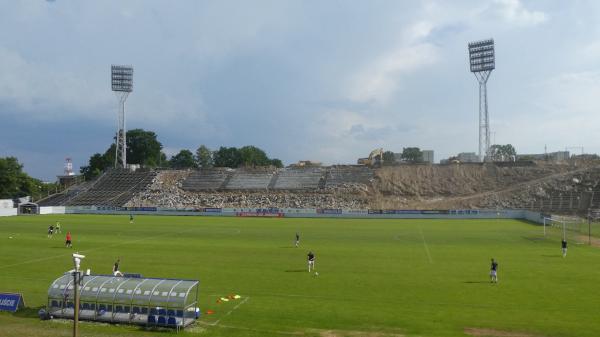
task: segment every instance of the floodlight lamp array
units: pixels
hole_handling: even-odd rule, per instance
[[[470,72],[476,72],[490,71],[495,69],[495,59],[494,40],[492,39],[479,41],[468,43],[469,54],[470,60]]]
[[[111,79],[112,91],[123,92],[132,92],[133,86],[133,66],[111,65]]]

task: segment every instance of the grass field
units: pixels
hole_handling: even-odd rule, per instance
[[[200,306],[203,312],[214,309],[215,314],[202,316],[199,322],[182,334],[213,336],[419,336],[423,337],[444,336],[600,336],[600,294],[600,248],[570,243],[568,258],[562,258],[558,238],[542,239],[542,227],[515,220],[419,220],[285,219],[138,216],[131,226],[127,216],[54,215],[0,218],[0,292],[23,292],[28,308],[16,314],[0,313],[0,336],[71,336],[71,322],[61,320],[41,321],[35,317],[37,310],[46,303],[46,293],[51,282],[71,267],[70,253],[78,251],[88,256],[81,265],[95,273],[109,274],[115,258],[121,257],[121,271],[137,272],[149,277],[192,278],[200,280]],[[81,336],[155,336],[176,333],[172,331],[149,331],[133,326],[81,323]],[[491,256],[499,261],[499,285],[490,284],[487,276]],[[309,249],[316,253],[318,278],[306,271],[306,255]],[[63,234],[50,239],[46,237],[46,228],[58,220],[62,222]],[[243,295],[241,300],[218,304],[216,298],[232,293]],[[74,249],[64,248],[64,232],[73,232]],[[294,233],[301,232],[301,248],[293,248]]]

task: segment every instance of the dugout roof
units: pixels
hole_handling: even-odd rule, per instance
[[[198,280],[118,277],[105,275],[90,275],[83,277],[80,288],[80,301],[85,302],[133,304],[131,305],[177,308],[183,308],[196,301]],[[58,299],[73,298],[73,275],[66,274],[53,281],[48,290],[48,297]]]

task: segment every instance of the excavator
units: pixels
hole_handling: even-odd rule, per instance
[[[369,161],[371,166],[375,166],[377,164],[383,164],[383,152],[384,154],[383,148],[379,148],[372,151],[371,152],[369,156]]]

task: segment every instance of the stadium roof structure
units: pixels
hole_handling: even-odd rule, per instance
[[[122,277],[106,275],[85,275],[82,280],[79,287],[80,293],[80,304],[79,319],[104,322],[167,326],[177,328],[184,327],[194,322],[199,317],[198,302],[198,291],[199,281],[195,280],[150,278]],[[73,274],[66,273],[51,284],[48,290],[48,298],[47,311],[51,316],[65,318],[74,318],[74,291]]]

